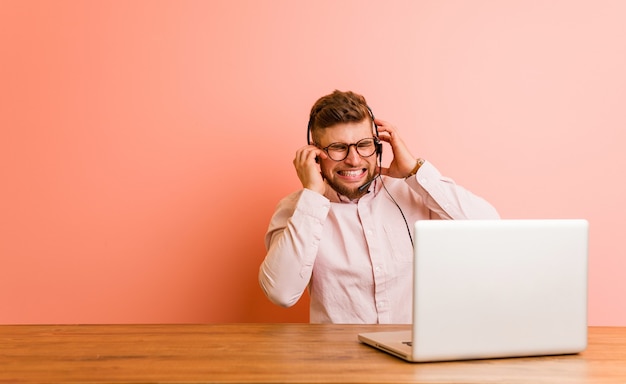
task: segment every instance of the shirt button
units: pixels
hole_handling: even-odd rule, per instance
[[[426,185],[427,183],[428,185],[428,179],[426,178],[420,178],[419,180],[420,184]]]
[[[373,230],[367,230],[366,233],[368,236],[371,236],[373,232],[371,231]]]
[[[380,272],[381,271],[381,267],[380,266],[376,266],[375,269],[376,272]]]

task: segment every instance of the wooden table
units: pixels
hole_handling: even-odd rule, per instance
[[[589,327],[589,349],[578,355],[436,363],[408,363],[359,343],[356,334],[366,331],[407,329],[402,326],[279,324],[209,324],[201,325],[0,325],[0,383],[163,383],[248,382],[255,383],[278,382],[346,382],[357,383],[380,382],[469,383],[626,383],[626,327]]]

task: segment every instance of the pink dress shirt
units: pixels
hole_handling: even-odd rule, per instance
[[[412,234],[414,221],[428,219],[498,219],[498,213],[488,202],[455,184],[453,180],[442,176],[432,164],[426,161],[415,175],[405,180],[383,176],[372,184],[368,193],[356,201],[351,201],[328,187],[324,196],[307,189],[296,192],[281,200],[271,220],[265,239],[267,254],[260,267],[259,282],[265,294],[273,303],[287,307],[294,305],[308,287],[310,298],[310,323],[384,323],[411,324],[412,266],[413,248],[401,209]],[[400,209],[395,204],[390,195],[395,199]]]

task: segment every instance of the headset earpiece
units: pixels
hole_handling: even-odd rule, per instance
[[[311,132],[311,125],[312,123],[310,119],[307,126],[307,144],[310,145],[311,145],[311,138],[310,140]]]
[[[378,155],[379,159],[379,163],[382,164],[382,156],[383,146],[381,141],[379,138],[378,126],[375,122],[375,117],[370,107],[366,106],[368,110],[372,120],[372,123],[374,127],[375,135],[375,143],[376,151]]]

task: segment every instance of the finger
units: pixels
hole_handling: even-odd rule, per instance
[[[305,159],[306,153],[306,148],[308,147],[303,147],[299,149],[296,152],[294,160],[294,164],[302,164],[304,157]]]
[[[397,132],[395,127],[392,125],[386,124],[388,125],[383,125],[379,126],[378,132],[379,134],[379,138],[387,142],[391,142],[396,139],[398,138]]]
[[[382,120],[377,118],[373,121],[380,127],[386,127],[390,125],[390,123],[384,120]]]
[[[306,163],[306,162],[314,160],[320,150],[316,147],[311,145],[307,145],[297,150],[296,155],[296,159],[294,159],[300,163]]]
[[[378,127],[379,131],[389,132],[390,133],[394,131],[395,131],[395,127],[390,123],[386,121],[377,119],[375,121]]]

